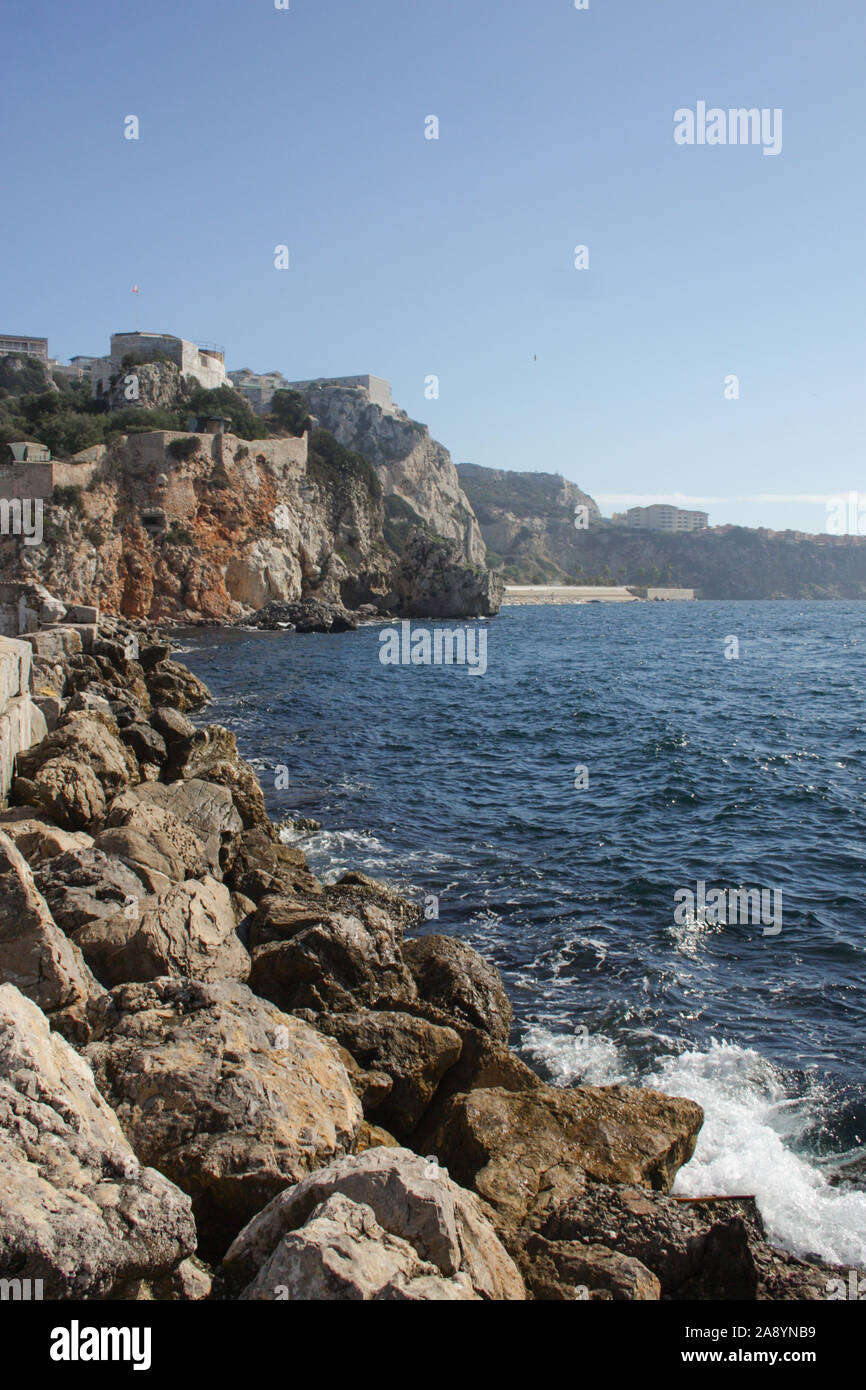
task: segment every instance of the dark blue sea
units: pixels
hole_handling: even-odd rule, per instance
[[[676,1190],[689,1194],[755,1192],[774,1241],[795,1251],[866,1265],[866,1077],[866,606],[854,603],[755,602],[512,607],[485,625],[487,670],[474,676],[466,665],[382,665],[379,625],[336,636],[199,630],[182,637],[182,659],[208,683],[215,697],[204,718],[229,725],[262,779],[272,817],[316,816],[322,832],[292,836],[328,881],[352,867],[387,879],[440,912],[424,928],[461,936],[499,965],[515,1008],[513,1046],[555,1083],[638,1081],[699,1100],[708,1115],[696,1155],[679,1176]],[[675,892],[711,888],[771,889],[782,895],[781,931],[752,921],[705,921],[687,909],[675,918]]]

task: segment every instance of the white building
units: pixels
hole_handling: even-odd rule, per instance
[[[701,511],[693,511],[666,504],[655,504],[645,507],[632,507],[626,512],[627,525],[631,528],[656,530],[670,533],[685,532],[704,529],[708,527],[708,513]]]
[[[160,355],[175,363],[182,374],[192,377],[207,389],[215,389],[227,384],[224,349],[220,345],[190,342],[169,334],[135,332],[112,334],[110,354],[106,357],[92,360],[90,372],[94,397],[101,397],[109,388],[112,378],[120,375],[124,359],[131,356],[142,362],[151,360]]]

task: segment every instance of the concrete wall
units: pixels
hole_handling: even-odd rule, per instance
[[[0,466],[0,499],[27,498],[40,499],[50,499],[55,486],[78,486],[87,488],[98,466],[98,461],[71,463],[54,461],[46,464],[25,464],[8,467]]]
[[[26,642],[0,636],[0,802],[5,801],[13,778],[15,758],[43,736],[45,731],[43,718],[30,700],[31,646]]]
[[[362,388],[368,392],[371,402],[379,405],[384,409],[393,409],[390,384],[387,380],[369,375],[359,375],[336,378],[317,378],[305,381],[288,383],[290,389],[304,390],[317,385]]]

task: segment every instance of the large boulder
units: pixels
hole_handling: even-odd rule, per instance
[[[230,1279],[247,1286],[245,1298],[286,1297],[273,1291],[278,1284],[288,1284],[288,1297],[304,1297],[303,1272],[313,1273],[327,1298],[373,1298],[406,1296],[384,1291],[395,1276],[407,1281],[425,1277],[425,1272],[404,1263],[400,1250],[382,1239],[380,1231],[409,1246],[423,1263],[434,1267],[427,1274],[451,1281],[461,1278],[474,1296],[496,1300],[520,1300],[525,1296],[520,1274],[496,1234],[479,1200],[456,1185],[438,1165],[405,1149],[388,1146],[368,1149],[364,1153],[335,1161],[274,1198],[237,1237],[225,1257],[225,1268]],[[328,1237],[345,1255],[346,1282],[339,1277],[343,1259],[327,1257]],[[417,1297],[448,1297],[452,1294],[415,1291]],[[329,1206],[337,1195],[351,1206]],[[326,1217],[328,1225],[315,1225]]]
[[[385,1096],[375,1098],[370,1109],[375,1109],[377,1122],[399,1138],[407,1139],[414,1130],[431,1100],[441,1079],[461,1054],[461,1038],[454,1030],[405,1013],[385,1011],[317,1015],[316,1025],[320,1030],[336,1038],[365,1072],[384,1073],[393,1082]]]
[[[0,815],[0,828],[14,843],[32,868],[42,865],[49,860],[69,851],[90,848],[94,839],[84,831],[72,832],[63,830],[48,822],[33,816],[29,808],[17,807]]]
[[[447,1100],[435,1124],[423,1128],[417,1144],[438,1156],[461,1184],[473,1188],[496,1208],[503,1220],[521,1223],[535,1209],[557,1196],[583,1188],[586,1175],[607,1183],[631,1183],[668,1192],[680,1166],[691,1158],[703,1118],[702,1108],[692,1101],[625,1086],[562,1088],[543,1085],[523,1093],[497,1088],[477,1090]]]
[[[192,1197],[205,1258],[220,1256],[243,1225],[285,1187],[354,1147],[363,1114],[335,1045],[298,1020],[284,1015],[236,983],[202,984],[176,978],[116,988],[99,1019],[97,1040],[86,1051],[96,1077],[141,1161],[154,1164]]]
[[[498,970],[467,944],[456,938],[439,935],[429,935],[406,940],[403,950],[404,959],[415,980],[420,998],[463,1023],[488,1034],[498,1041],[508,1040],[513,1010]]]
[[[97,838],[96,846],[124,862],[137,873],[152,891],[159,891],[153,880],[155,875],[174,882],[202,876],[212,869],[212,857],[202,841],[180,816],[155,800],[146,800],[133,790],[122,794],[113,800],[106,816],[106,826]],[[216,877],[222,877],[217,867]]]
[[[309,1009],[318,1012],[349,1010],[366,1007],[393,1007],[417,997],[416,986],[402,959],[400,928],[389,914],[374,904],[365,904],[356,912],[333,911],[323,914],[319,921],[302,927],[286,940],[276,940],[254,949],[249,986],[287,1011]]]
[[[263,792],[253,769],[238,753],[235,735],[221,725],[212,725],[196,731],[186,739],[179,739],[171,745],[165,771],[165,780],[170,783],[179,780],[202,779],[225,786],[230,790],[236,807],[245,828],[258,827],[271,836],[271,825],[266,811]]]
[[[95,831],[102,824],[107,801],[129,783],[139,779],[135,757],[120,740],[118,726],[112,718],[93,710],[70,713],[62,723],[40,743],[19,756],[13,793],[17,803],[36,806],[63,829]]]
[[[588,1244],[575,1241],[551,1242],[533,1232],[526,1238],[518,1260],[527,1287],[534,1299],[546,1301],[571,1301],[575,1299],[629,1301],[657,1301],[660,1297],[660,1283],[656,1276],[638,1260],[599,1243]]]
[[[305,856],[301,850],[275,840],[262,827],[243,830],[237,841],[232,867],[232,884],[234,888],[257,903],[266,896],[294,895],[298,892],[317,894],[322,892],[322,887],[309,870]]]
[[[184,712],[200,709],[210,700],[210,693],[206,685],[181,664],[169,659],[164,659],[144,674],[148,692],[154,706],[170,706]]]
[[[249,972],[249,956],[239,937],[231,896],[226,886],[207,874],[201,881],[188,880],[157,896],[145,897],[112,916],[88,923],[74,936],[95,976],[109,988],[122,983],[150,981],[166,975],[178,975],[205,982],[223,979],[245,980]]]
[[[55,1033],[40,1010],[11,985],[0,986],[0,1195],[0,1277],[41,1279],[45,1299],[122,1297],[137,1280],[166,1277],[195,1249],[196,1235],[189,1199],[159,1172],[141,1166],[124,1136],[116,1117],[96,1088],[90,1066]]]
[[[234,856],[236,840],[243,828],[241,819],[235,807],[231,792],[225,787],[198,778],[167,785],[161,782],[145,782],[129,790],[120,802],[119,811],[123,824],[132,823],[127,818],[132,801],[137,800],[147,806],[158,806],[183,823],[203,846],[211,874],[218,877],[230,867]],[[108,822],[114,822],[114,801],[107,815]]]
[[[56,924],[45,900],[37,890],[30,867],[7,835],[0,833],[0,983],[13,985],[44,1012],[56,1028],[72,1041],[85,1041],[88,1034],[86,1018],[88,1004],[104,993],[93,977],[79,950]]]
[[[146,888],[140,877],[126,865],[111,857],[102,850],[93,847],[68,850],[39,865],[34,872],[36,885],[47,901],[55,921],[70,936],[92,922],[114,916],[117,912],[134,904],[146,894]]]

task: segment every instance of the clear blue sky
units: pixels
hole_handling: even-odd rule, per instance
[[[707,497],[711,521],[824,529],[824,503],[736,501],[761,495],[816,496],[866,487],[864,460],[864,66],[866,6],[855,0],[591,0],[588,12],[565,0],[293,0],[285,12],[268,0],[144,0],[141,4],[34,0],[3,15],[2,331],[47,335],[53,356],[107,352],[109,334],[136,326],[132,284],[140,283],[141,328],[225,343],[228,368],[280,369],[292,378],[371,371],[392,380],[395,399],[461,459],[496,467],[559,471],[597,496]],[[783,150],[776,158],[753,146],[683,147],[673,143],[674,110],[697,104],[783,109]],[[290,246],[291,269],[274,270],[274,246]],[[589,245],[590,269],[573,269],[574,245]],[[123,139],[124,117],[140,117],[140,141]],[[424,400],[425,376],[440,376],[440,400]],[[740,400],[724,400],[724,378],[739,375]],[[440,140],[424,139],[425,116],[440,118]]]

